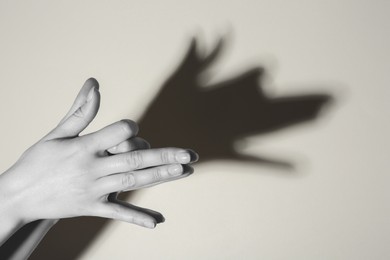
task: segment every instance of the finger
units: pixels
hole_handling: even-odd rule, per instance
[[[93,78],[89,78],[84,84],[80,91],[79,92],[72,106],[68,112],[60,122],[59,124],[61,124],[68,118],[79,108],[85,103],[86,103],[88,94],[90,90],[93,87],[97,87],[95,88],[99,89],[99,84],[97,80]]]
[[[138,137],[135,137],[128,139],[117,145],[107,150],[110,154],[116,154],[128,152],[136,150],[146,149],[150,149],[150,145],[147,141],[142,138]]]
[[[191,150],[187,150],[178,148],[160,148],[156,149],[152,149],[133,151],[126,153],[118,154],[106,157],[100,158],[95,162],[96,170],[96,175],[103,176],[120,172],[127,172],[150,167],[171,164],[177,163],[182,164],[187,164],[196,161],[198,157],[196,153]]]
[[[100,95],[98,89],[93,86],[89,91],[87,97],[86,102],[54,129],[44,138],[46,140],[58,138],[73,137],[77,136],[87,127],[97,114],[99,108],[100,102]]]
[[[145,213],[118,203],[112,202],[105,202],[100,205],[92,215],[110,219],[113,219],[122,221],[135,224],[143,227],[150,228],[155,228],[157,220],[151,216]]]
[[[103,128],[95,132],[81,137],[81,138],[87,142],[91,142],[96,149],[103,151],[115,146],[128,139],[135,136],[138,132],[138,126],[133,120],[125,119],[114,123]]]
[[[157,224],[165,222],[165,220],[164,216],[160,213],[156,211],[150,209],[139,207],[121,200],[117,199],[117,193],[110,194],[109,201],[114,202],[121,205],[144,213],[151,216],[156,220]]]
[[[121,205],[125,205],[128,207],[133,209],[144,213],[151,216],[155,219],[157,224],[165,222],[165,217],[160,213],[156,211],[149,209],[136,206],[132,204],[127,203],[120,201],[117,202],[121,204]]]
[[[170,164],[172,165],[167,165],[140,170],[131,172],[121,173],[111,175],[100,178],[97,180],[96,187],[102,194],[106,194],[114,192],[118,192],[134,190],[138,189],[152,186],[166,182],[178,179],[178,177],[186,177],[193,172],[192,168],[188,166],[184,166],[184,167],[180,164]]]

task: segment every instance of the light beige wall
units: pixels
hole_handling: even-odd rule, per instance
[[[215,68],[217,81],[252,65],[261,65],[270,71],[266,89],[274,95],[328,90],[336,96],[336,104],[316,122],[265,136],[249,138],[248,152],[290,159],[298,166],[294,173],[269,167],[216,161],[196,166],[196,174],[184,180],[139,192],[131,202],[162,211],[168,220],[152,231],[113,221],[81,259],[355,259],[390,259],[389,161],[390,143],[389,103],[390,5],[388,1],[235,1],[1,1],[0,6],[0,105],[2,158],[0,164],[2,171],[11,165],[25,149],[53,127],[67,110],[85,79],[93,75],[101,82],[102,104],[98,117],[88,130],[92,131],[123,117],[138,118],[161,84],[180,59],[191,36],[199,35],[205,46],[210,47],[220,35],[228,35],[231,40],[225,56]]]

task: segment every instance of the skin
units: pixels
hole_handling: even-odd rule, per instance
[[[146,141],[136,136],[138,132],[138,127],[136,123],[130,120],[121,120],[105,127],[93,133],[85,135],[79,135],[96,116],[100,102],[99,85],[95,79],[88,79],[84,85],[68,113],[54,129],[34,145],[25,151],[18,161],[9,169],[0,176],[0,215],[2,219],[0,223],[0,245],[22,226],[36,220],[43,219],[33,235],[22,244],[19,252],[20,258],[26,258],[31,252],[50,228],[58,219],[63,218],[83,216],[96,216],[128,222],[144,227],[153,228],[159,223],[164,221],[164,217],[159,213],[155,211],[138,207],[115,199],[118,192],[134,190],[186,177],[194,171],[188,164],[197,160],[197,155],[193,151],[179,148],[167,148],[151,149]]]

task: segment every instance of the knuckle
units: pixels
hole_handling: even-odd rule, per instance
[[[91,150],[91,142],[86,141],[88,140],[78,139],[73,139],[71,143],[74,153],[80,155],[83,153]]]
[[[142,154],[138,151],[132,151],[134,152],[130,152],[125,158],[126,158],[126,163],[132,168],[141,168],[143,164],[143,159]]]
[[[79,108],[75,111],[73,115],[75,116],[73,117],[80,118],[84,118],[85,114],[85,113],[82,108],[81,106],[80,108]]]
[[[160,154],[160,158],[162,163],[166,164],[170,162],[170,152],[166,150],[162,150]]]
[[[152,176],[152,181],[154,182],[158,182],[163,180],[163,175],[162,170],[161,168],[157,168],[155,169],[157,170],[153,171]]]
[[[135,178],[133,173],[125,173],[122,178],[121,183],[124,188],[131,188],[135,186]]]
[[[111,208],[112,209],[111,213],[113,218],[115,219],[116,218],[120,218],[122,215],[122,207],[121,209],[120,205],[113,204]]]

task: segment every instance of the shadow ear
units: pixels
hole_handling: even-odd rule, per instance
[[[211,51],[203,57],[199,58],[201,61],[201,70],[207,69],[207,68],[219,58],[221,54],[224,49],[225,45],[225,39],[221,37]]]
[[[191,69],[192,65],[194,61],[200,59],[198,58],[197,49],[197,41],[195,37],[191,39],[189,46],[181,62],[180,62],[172,76],[180,74],[187,70]]]
[[[174,75],[179,74],[185,71],[191,70],[191,72],[197,74],[206,69],[219,58],[221,54],[225,44],[225,40],[222,38],[219,39],[216,44],[210,52],[205,54],[201,53],[199,46],[198,41],[195,36],[190,40],[190,44],[184,57],[177,68]]]

